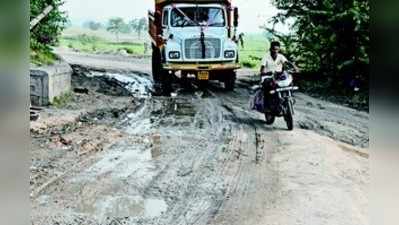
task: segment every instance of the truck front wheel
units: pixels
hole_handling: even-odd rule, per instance
[[[152,46],[152,74],[153,80],[156,85],[159,85],[161,81],[161,75],[162,71],[161,64],[161,55],[159,49],[154,46]]]
[[[235,87],[236,75],[235,71],[228,71],[228,73],[227,71],[225,75],[224,82],[225,90],[229,91],[233,91]]]
[[[171,91],[171,84],[172,80],[171,78],[171,74],[168,73],[168,71],[162,68],[162,58],[160,50],[156,47],[152,45],[152,75],[154,83],[154,86],[157,91],[158,92],[163,95],[169,95]]]

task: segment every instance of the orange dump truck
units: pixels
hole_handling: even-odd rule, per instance
[[[234,87],[236,76],[235,70],[239,68],[238,46],[236,42],[236,31],[238,24],[238,9],[231,6],[231,0],[155,0],[155,11],[149,13],[149,31],[152,41],[152,62],[153,78],[155,82],[163,87],[170,87],[171,78],[175,73],[182,79],[194,79],[203,84],[210,80],[218,80],[222,82],[227,90],[232,90]]]

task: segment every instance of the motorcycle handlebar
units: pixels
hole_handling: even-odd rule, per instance
[[[292,70],[294,71],[286,70],[282,72],[274,72],[260,73],[260,76],[274,76],[278,74],[280,74],[284,72],[287,72],[288,74],[295,75],[299,74],[299,72]]]

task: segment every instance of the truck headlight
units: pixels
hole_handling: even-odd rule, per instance
[[[235,58],[235,51],[231,50],[228,50],[224,52],[224,57],[227,58]]]
[[[173,51],[169,52],[169,58],[172,59],[179,59],[180,57],[180,52],[176,51]]]

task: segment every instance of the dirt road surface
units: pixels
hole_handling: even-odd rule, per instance
[[[149,69],[149,63],[129,59],[130,66],[115,64],[108,58],[101,59],[76,55],[63,55],[73,63],[97,69],[101,64],[113,71],[78,70],[81,75],[91,77],[111,77],[123,82],[119,86],[135,93],[131,96],[112,96],[108,93],[99,93],[91,87],[92,97],[78,95],[100,108],[79,114],[78,120],[71,119],[50,132],[32,130],[32,163],[31,174],[32,224],[78,224],[203,225],[368,225],[368,191],[370,180],[368,145],[368,114],[312,98],[299,93],[295,95],[297,99],[294,132],[287,131],[283,119],[278,119],[273,126],[265,125],[262,114],[249,110],[249,101],[254,80],[249,71],[240,71],[238,86],[234,92],[225,92],[217,83],[212,83],[207,90],[178,91],[176,98],[150,96],[150,76],[145,75]],[[36,123],[43,123],[49,118],[43,118]],[[111,97],[119,104],[112,105]],[[140,75],[130,71],[141,71]],[[123,71],[116,75],[114,71]]]

